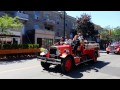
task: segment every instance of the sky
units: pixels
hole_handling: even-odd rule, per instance
[[[66,11],[68,15],[72,16],[76,18],[76,17],[80,17],[81,15],[81,14],[85,13],[89,15],[91,15],[91,21],[96,24],[99,25],[104,28],[107,27],[114,28],[118,26],[120,26],[120,11]]]

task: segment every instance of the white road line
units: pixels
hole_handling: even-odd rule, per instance
[[[9,72],[22,70],[34,68],[41,66],[39,65],[35,65],[37,66],[33,66],[24,68],[15,69],[3,71],[0,71],[0,74]]]

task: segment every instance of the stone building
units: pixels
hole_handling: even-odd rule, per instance
[[[55,11],[0,11],[0,16],[5,15],[3,14],[8,14],[13,17],[17,16],[22,22],[23,23],[23,27],[22,28],[19,32],[19,33],[21,37],[21,42],[24,43],[31,43],[40,44],[40,46],[42,45],[46,47],[50,46],[51,45],[56,41],[60,39],[60,37],[64,35],[64,14],[61,10],[61,12]],[[65,35],[68,37],[70,37],[72,31],[75,30],[76,18],[74,18],[66,14],[65,15]],[[18,35],[18,30],[17,33]]]

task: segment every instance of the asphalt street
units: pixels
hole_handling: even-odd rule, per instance
[[[35,58],[36,59],[20,60],[0,61],[0,79],[120,79],[120,55],[111,54],[107,54],[103,51],[101,51],[100,56],[98,59],[99,60],[95,63],[88,63],[82,64],[76,67],[75,67],[73,71],[67,74],[62,74],[60,66],[51,66],[49,71],[44,70],[41,66],[39,61]]]

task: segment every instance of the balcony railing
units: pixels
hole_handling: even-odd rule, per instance
[[[46,19],[44,23],[47,25],[54,26],[55,25],[55,21],[53,20],[51,20],[47,19],[47,21]]]
[[[29,15],[27,14],[22,13],[18,12],[16,12],[15,15],[16,16],[20,19],[25,20],[29,20]]]

